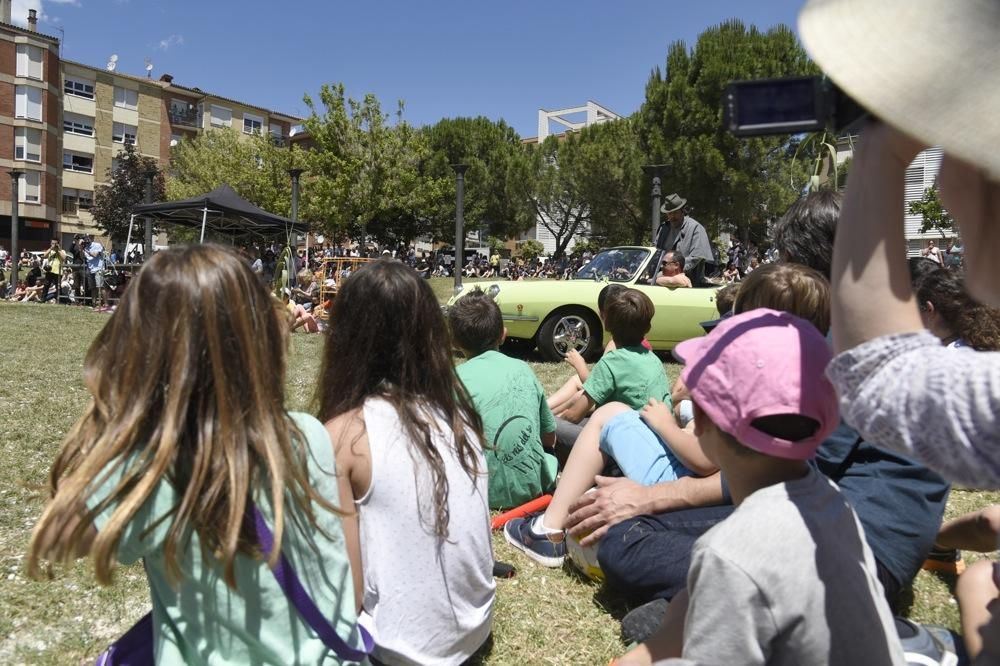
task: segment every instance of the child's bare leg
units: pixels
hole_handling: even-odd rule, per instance
[[[569,379],[554,393],[547,399],[547,403],[550,409],[553,413],[564,410],[582,390],[583,386],[578,376],[574,375]]]
[[[543,525],[547,528],[555,530],[563,530],[571,504],[593,486],[595,476],[600,473],[606,463],[604,454],[600,450],[600,436],[604,425],[614,416],[630,409],[627,405],[620,403],[610,403],[595,410],[576,441],[569,456],[550,504],[543,517]]]
[[[935,542],[935,548],[939,550],[967,550],[979,552],[991,552],[997,549],[998,537],[1000,533],[1000,505],[993,505],[979,511],[966,514],[943,523]]]
[[[1000,618],[994,618],[989,604],[997,605],[1000,593],[993,580],[993,561],[981,560],[972,565],[959,578],[956,588],[956,597],[959,603],[962,631],[968,654],[972,660],[984,650],[984,630],[991,631],[986,625],[1000,623]],[[991,654],[996,646],[989,646]]]

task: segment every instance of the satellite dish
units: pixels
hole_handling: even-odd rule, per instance
[[[145,61],[145,70],[147,74],[147,78],[151,78],[151,73],[154,67],[153,63],[147,58]]]
[[[109,61],[106,66],[107,71],[115,71],[118,59],[119,58],[117,54],[112,54],[109,59]]]

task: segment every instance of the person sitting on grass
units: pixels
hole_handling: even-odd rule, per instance
[[[650,328],[654,310],[653,303],[646,294],[638,290],[628,288],[608,298],[604,315],[605,325],[611,335],[615,348],[601,358],[589,373],[581,389],[564,409],[557,413],[557,446],[571,448],[582,430],[585,417],[595,408],[612,401],[623,402],[634,409],[641,409],[651,397],[669,401],[669,387],[662,363],[657,356],[642,344]]]
[[[489,473],[489,505],[491,509],[516,507],[554,488],[558,461],[543,448],[553,448],[555,443],[555,420],[545,401],[544,391],[533,371],[525,362],[508,357],[498,350],[506,334],[499,305],[489,296],[477,288],[457,300],[448,313],[453,341],[468,360],[455,369],[482,420],[486,444],[485,455]]]
[[[832,355],[826,340],[813,324],[788,313],[762,308],[729,318],[707,336],[679,343],[676,352],[686,363],[682,376],[695,404],[696,432],[708,456],[723,470],[737,509],[695,542],[687,588],[670,603],[663,625],[654,635],[617,661],[621,666],[647,664],[682,655],[687,663],[767,663],[852,665],[905,663],[902,647],[877,574],[875,561],[854,511],[835,486],[808,463],[820,445],[839,425],[836,393],[823,372]]]
[[[30,576],[44,579],[46,562],[65,562],[90,554],[98,583],[110,585],[116,565],[143,561],[153,607],[147,635],[146,655],[134,654],[141,623],[121,641],[127,663],[162,664],[315,664],[365,660],[361,631],[357,626],[350,563],[336,500],[338,494],[334,454],[326,429],[313,416],[284,410],[288,335],[279,307],[241,257],[217,245],[188,245],[156,252],[139,273],[86,355],[83,376],[92,399],[62,445],[50,475],[50,499],[33,532],[27,563]],[[301,583],[297,600],[284,590],[275,570],[280,555],[287,578]],[[322,626],[297,611],[299,600],[310,599]]]
[[[546,400],[554,415],[559,416],[579,397],[583,390],[583,384],[589,376],[590,370],[586,361],[580,353],[574,349],[569,349],[565,355],[565,361],[574,368],[576,374],[568,380],[554,393]],[[627,289],[623,284],[612,283],[604,286],[600,291],[597,299],[598,313],[602,323],[605,323],[605,312],[609,301]],[[615,349],[614,340],[610,340],[602,353],[607,354]],[[643,337],[642,346],[652,351],[652,347],[647,340]]]

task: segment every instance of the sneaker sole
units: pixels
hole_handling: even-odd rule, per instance
[[[512,546],[522,552],[527,556],[543,566],[550,568],[561,568],[565,560],[565,556],[559,557],[551,557],[540,555],[529,548],[519,541],[512,538],[505,528],[503,532],[505,540]]]

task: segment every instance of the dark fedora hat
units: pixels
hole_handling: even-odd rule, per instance
[[[686,206],[687,200],[681,197],[677,193],[667,195],[664,199],[664,202],[661,207],[661,212],[665,214],[679,210]]]

